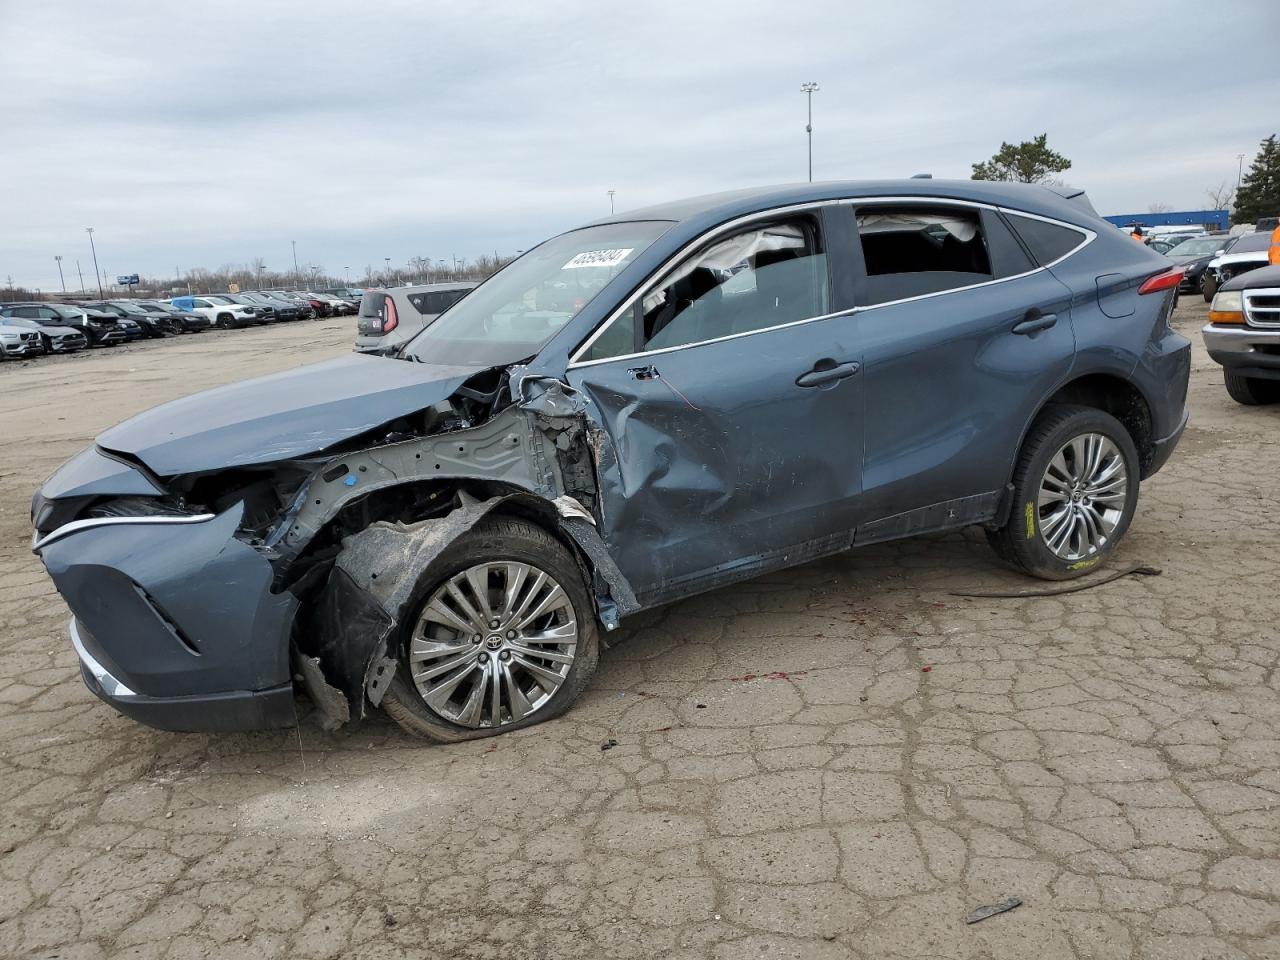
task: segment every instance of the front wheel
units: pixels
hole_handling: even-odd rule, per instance
[[[1139,460],[1136,447],[1124,426],[1109,414],[1090,407],[1057,405],[1047,408],[1033,425],[1018,457],[1012,481],[1014,487],[1012,508],[1004,528],[987,532],[990,543],[1002,559],[1025,572],[1042,579],[1063,580],[1081,576],[1101,563],[1124,535],[1136,509],[1139,484]]]
[[[386,713],[409,733],[439,742],[453,742],[490,736],[528,726],[563,714],[589,682],[598,662],[598,633],[593,608],[579,565],[566,548],[542,528],[522,520],[488,517],[453,543],[422,573],[398,640],[398,667],[381,703]]]
[[[1210,272],[1206,270],[1201,279],[1201,292],[1205,302],[1211,302],[1218,289],[1218,284]]]
[[[1224,384],[1231,399],[1243,405],[1260,405],[1280,402],[1280,381],[1244,376],[1234,373],[1224,368]]]

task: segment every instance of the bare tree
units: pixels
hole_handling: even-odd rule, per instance
[[[1219,210],[1230,209],[1234,203],[1235,188],[1228,181],[1223,181],[1217,187],[1206,189],[1205,194],[1209,201],[1211,210]]]
[[[1147,212],[1154,214],[1166,213],[1171,211],[1172,207],[1168,204],[1156,202],[1148,205]]]

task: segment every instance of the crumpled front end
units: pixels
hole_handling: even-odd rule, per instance
[[[36,538],[35,549],[72,613],[71,635],[88,688],[125,715],[160,729],[188,731],[234,731],[291,725],[296,717],[287,656],[288,637],[298,601],[290,594],[272,594],[272,567],[262,555],[236,538],[244,508],[232,507],[219,514],[153,512],[140,505],[130,514],[85,516]]]

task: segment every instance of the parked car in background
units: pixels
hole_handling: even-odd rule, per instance
[[[160,338],[176,335],[181,332],[180,324],[170,318],[154,314],[144,310],[132,301],[126,300],[111,300],[107,301],[89,301],[86,305],[115,314],[140,328],[142,335],[151,338]]]
[[[314,319],[317,314],[309,299],[293,291],[264,291],[263,293],[278,300],[292,304],[301,311],[303,319]]]
[[[6,317],[2,322],[8,325],[19,326],[38,331],[40,335],[42,352],[46,354],[57,353],[71,353],[88,348],[88,340],[85,334],[73,327],[64,325],[52,320],[41,320],[18,317]]]
[[[390,355],[428,326],[439,316],[479,285],[471,281],[450,282],[366,291],[362,299],[358,316],[355,348],[356,352]]]
[[[1238,236],[1227,251],[1211,260],[1206,268],[1209,275],[1202,287],[1206,301],[1211,301],[1216,291],[1233,278],[1242,274],[1269,265],[1268,252],[1270,245],[1270,233],[1263,231],[1257,231]]]
[[[1225,282],[1213,297],[1209,313],[1209,323],[1201,330],[1210,358],[1223,366],[1224,383],[1229,396],[1238,403],[1252,405],[1280,402],[1280,266],[1270,265],[1242,273]]]
[[[264,323],[275,323],[281,319],[270,305],[257,303],[242,293],[224,293],[215,295],[215,299],[239,304],[256,310]]]
[[[1158,237],[1151,240],[1147,241],[1147,245],[1153,250],[1158,253],[1168,255],[1173,249],[1194,236],[1202,236],[1203,234],[1176,234],[1163,237]]]
[[[20,359],[39,355],[44,352],[40,333],[5,317],[0,317],[0,359]]]
[[[290,321],[308,319],[311,311],[296,302],[259,291],[249,291],[243,295],[249,302],[269,308],[278,321]]]
[[[186,296],[174,298],[169,302],[180,309],[197,313],[206,317],[219,329],[229,329],[255,325],[264,322],[264,318],[255,308],[209,296]]]
[[[322,301],[329,306],[329,316],[345,316],[356,312],[356,308],[354,308],[350,302],[331,294],[315,292],[311,292],[310,296],[315,299]]]
[[[180,325],[182,332],[193,333],[199,333],[210,328],[212,324],[209,318],[194,312],[180,309],[165,301],[145,300],[136,302],[143,310],[168,317],[176,321]]]
[[[357,288],[343,287],[331,288],[320,291],[338,297],[351,305],[357,312],[359,306],[360,300],[363,294],[363,290]]]
[[[1200,292],[1206,276],[1206,268],[1209,262],[1226,251],[1235,239],[1225,234],[1226,233],[1187,238],[1163,255],[1183,267],[1184,274],[1178,290],[1187,293]]]
[[[127,716],[168,729],[227,730],[295,725],[294,675],[330,723],[353,722],[380,706],[410,733],[448,743],[520,729],[565,712],[586,687],[599,659],[600,631],[639,611],[868,543],[981,524],[998,555],[1020,571],[1054,581],[1086,575],[1110,557],[1136,514],[1140,484],[1167,463],[1185,425],[1191,344],[1168,326],[1182,270],[1106,225],[1079,191],[1022,184],[916,179],[795,185],[706,196],[630,212],[563,233],[531,249],[429,323],[392,358],[356,354],[172,401],[110,429],[56,472],[33,499],[34,548],[73,613],[70,634],[88,688]],[[577,287],[576,269],[607,274],[596,294],[553,311],[537,302],[539,291]],[[422,314],[400,290],[381,293],[399,314]]]
[[[12,316],[74,328],[84,334],[89,346],[109,346],[126,341],[126,331],[118,325],[116,316],[97,311],[89,310],[77,304],[47,303],[32,303],[0,304],[0,316]]]

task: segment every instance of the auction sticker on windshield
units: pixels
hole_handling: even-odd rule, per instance
[[[569,269],[595,267],[614,267],[621,263],[632,252],[633,248],[617,248],[582,252],[576,255],[565,264],[561,269]]]

